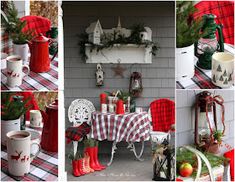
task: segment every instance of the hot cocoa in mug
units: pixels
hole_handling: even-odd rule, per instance
[[[8,167],[8,171],[11,175],[16,176],[23,176],[28,173],[30,172],[30,164],[34,158],[38,155],[40,150],[40,146],[38,143],[31,141],[31,133],[27,131],[11,131],[6,134],[7,140],[7,151]],[[31,150],[33,145],[37,145],[37,149],[35,154],[31,154]]]

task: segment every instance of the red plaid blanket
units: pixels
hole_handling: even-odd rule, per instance
[[[12,40],[10,39],[8,34],[2,29],[1,32],[1,52],[3,52],[9,54],[12,52]]]
[[[222,24],[223,25],[223,29],[224,41],[227,43],[235,45],[234,44],[234,1],[222,1],[216,0],[218,1],[201,1],[194,6],[198,9],[198,12],[195,13],[195,17],[198,17],[209,13],[214,14],[218,17],[217,18],[216,20],[218,24]]]
[[[172,101],[168,99],[160,99],[154,101],[150,104],[150,108],[151,114],[152,119],[153,131],[159,131],[168,132],[171,128],[172,124],[176,123],[175,122],[175,103]]]
[[[38,16],[26,16],[21,18],[22,21],[26,21],[27,22],[26,25],[22,31],[24,32],[29,30],[33,30],[36,36],[37,35],[41,33],[45,36],[46,36],[46,33],[50,30],[51,24],[50,20],[44,17]]]
[[[176,88],[179,89],[221,89],[221,87],[219,87],[213,84],[210,77],[211,73],[208,73],[212,71],[206,71],[201,69],[196,66],[195,67],[195,73],[194,77],[189,80],[179,82],[178,80],[176,83]]]
[[[76,127],[70,127],[66,129],[66,131],[65,135],[67,139],[67,143],[70,143],[72,141],[77,141],[84,137],[85,136],[89,133],[90,133],[90,131],[91,127],[86,123],[82,123],[80,126]]]

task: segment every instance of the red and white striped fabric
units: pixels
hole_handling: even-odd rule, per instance
[[[130,113],[122,115],[117,115],[113,113],[106,113],[106,114],[98,112],[94,112],[93,114],[92,112],[91,133],[91,138],[93,138],[101,141],[106,139],[109,141],[114,141],[118,142],[122,141],[131,142],[135,142],[146,141],[150,139],[150,121],[149,121],[147,112],[139,113]]]
[[[29,90],[48,91],[53,91],[58,90],[58,58],[56,57],[51,63],[51,68],[48,72],[42,73],[37,73],[30,71],[30,74],[27,76],[23,78],[23,84],[18,87],[14,88],[10,88],[6,85],[7,79],[7,69],[2,70],[1,73],[1,90],[9,90],[14,91]]]

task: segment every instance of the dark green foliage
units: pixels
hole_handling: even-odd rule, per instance
[[[1,119],[4,120],[14,120],[19,118],[28,111],[31,107],[31,105],[26,107],[26,105],[30,99],[31,98],[29,98],[22,102],[21,101],[17,99],[18,100],[13,100],[13,98],[12,98],[15,94],[11,92],[2,92],[1,95]]]
[[[101,38],[101,43],[100,45],[94,44],[93,43],[88,41],[88,35],[87,33],[83,33],[79,35],[79,39],[80,39],[79,43],[80,49],[80,53],[83,59],[87,59],[87,56],[85,52],[85,48],[86,48],[85,44],[89,44],[91,47],[91,51],[95,51],[94,50],[98,52],[103,49],[108,48],[112,48],[114,44],[120,44],[124,45],[129,44],[135,44],[139,46],[144,45],[142,46],[148,47],[152,46],[152,50],[151,53],[155,56],[157,51],[159,48],[159,47],[156,42],[145,40],[147,41],[142,41],[140,36],[140,32],[146,31],[143,24],[135,24],[130,28],[131,30],[131,34],[129,37],[125,37],[125,36],[115,31],[111,34],[106,34],[104,33]]]
[[[13,2],[12,1],[8,3],[8,8],[9,9],[5,10],[5,15],[7,19],[3,18],[3,15],[1,15],[2,24],[5,29],[6,33],[8,33],[11,38],[12,39],[14,44],[24,44],[28,41],[32,39],[32,35],[33,31],[31,30],[24,32],[22,32],[22,30],[25,26],[26,25],[26,21],[21,21],[18,17],[18,12]]]
[[[176,159],[177,163],[177,172],[179,175],[178,169],[179,169],[181,164],[185,162],[187,162],[191,164],[194,170],[192,176],[194,177],[196,176],[197,168],[197,158],[195,154],[190,151],[187,150],[182,148],[178,148],[177,151]],[[210,163],[212,167],[212,168],[218,166],[223,165],[225,161],[226,162],[229,160],[221,156],[217,156],[213,154],[207,152],[203,154],[206,156]],[[201,175],[205,175],[209,173],[205,163],[202,160],[202,170]]]
[[[224,136],[222,131],[221,130],[217,130],[213,132],[213,134],[214,140],[216,140],[220,145],[222,142],[222,140],[223,136]],[[227,80],[227,79],[226,78],[226,80]]]
[[[191,45],[195,43],[201,36],[200,29],[201,31],[202,25],[202,19],[200,18],[194,19],[193,14],[194,13],[196,12],[196,8],[193,5],[192,1],[177,1],[176,4],[176,15],[177,13],[176,22],[176,47],[179,48],[186,47]]]

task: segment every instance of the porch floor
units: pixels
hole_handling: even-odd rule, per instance
[[[79,177],[74,177],[71,173],[72,169],[70,161],[66,160],[67,178],[70,181],[151,181],[152,179],[152,163],[151,161],[152,159],[150,150],[146,150],[142,158],[145,160],[142,162],[136,160],[133,153],[128,151],[122,151],[122,148],[119,148],[114,155],[114,159],[112,165],[108,167],[104,170],[99,172],[95,172],[90,174]],[[108,163],[110,158],[110,153],[109,155],[105,154],[101,154],[99,157],[100,161],[103,165]],[[128,149],[123,149],[126,150]]]

